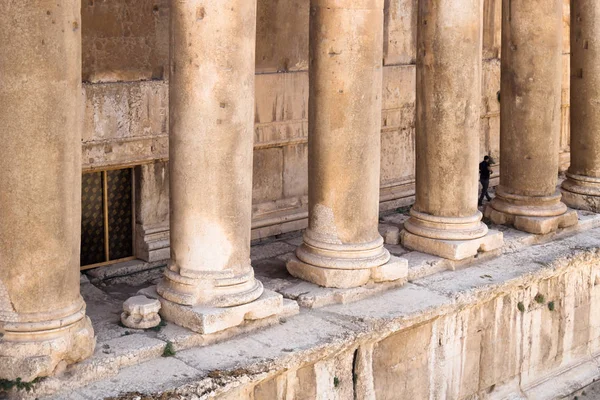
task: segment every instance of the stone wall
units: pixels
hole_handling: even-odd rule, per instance
[[[168,154],[168,0],[85,0],[82,4],[83,38],[83,76],[86,99],[86,119],[83,148],[84,169],[167,161]],[[258,0],[256,68],[256,114],[254,172],[254,209],[253,238],[257,239],[306,227],[307,167],[308,35],[309,0]],[[414,125],[417,0],[385,0],[384,50],[384,80],[382,122],[381,199],[383,210],[409,204],[414,194]],[[481,140],[480,152],[499,159],[499,103],[497,97],[500,84],[500,48],[501,0],[483,0],[484,16]],[[565,61],[561,155],[564,168],[568,162],[569,66],[568,20],[569,0],[565,0]]]
[[[392,322],[380,317],[382,313],[357,304],[357,311],[349,314],[362,316],[376,327],[373,334],[361,335],[350,345],[340,347],[332,354],[311,360],[306,355],[296,364],[288,364],[263,378],[223,390],[214,398],[223,399],[276,400],[293,399],[507,399],[559,399],[592,382],[600,373],[597,362],[600,356],[600,273],[597,249],[589,249],[569,258],[560,257],[534,273],[527,261],[516,265],[507,260],[503,269],[491,274],[510,274],[514,267],[526,269],[530,274],[503,285],[459,294],[453,290],[468,290],[477,276],[463,277],[450,284],[448,278],[432,277],[416,283],[420,287],[431,290],[429,297],[413,296],[424,304],[402,304],[402,309],[411,310],[413,306],[425,311],[414,318],[407,315]],[[448,307],[437,305],[434,311],[426,306],[434,302],[435,292],[454,297],[454,303]]]

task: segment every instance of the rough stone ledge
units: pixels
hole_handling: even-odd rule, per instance
[[[413,281],[448,270],[456,270],[483,263],[494,259],[503,254],[509,254],[537,244],[541,244],[567,237],[600,226],[600,215],[584,211],[579,213],[579,224],[545,235],[537,235],[519,231],[503,226],[493,226],[493,228],[504,233],[504,246],[500,249],[484,252],[480,252],[476,255],[459,261],[452,260],[416,251],[410,251],[399,245],[385,245],[392,255],[408,260],[408,281]],[[290,252],[279,256],[268,259],[262,259],[254,263],[256,273],[266,288],[280,293],[286,298],[297,301],[301,307],[316,308],[334,304],[344,304],[379,295],[384,292],[402,286],[406,280],[399,280],[394,282],[372,283],[359,287],[346,289],[324,288],[314,284],[294,277],[285,272],[285,266],[294,253]],[[402,214],[392,214],[383,218],[388,226],[395,225],[401,228],[406,216]]]
[[[397,332],[511,293],[522,301],[526,309],[537,307],[527,290],[534,290],[540,282],[566,275],[579,266],[599,265],[600,261],[600,229],[593,229],[583,234],[576,234],[561,240],[511,251],[497,258],[455,271],[447,271],[415,280],[401,288],[392,289],[370,298],[347,304],[332,305],[318,309],[306,310],[273,326],[209,346],[178,351],[174,357],[159,358],[118,370],[119,366],[103,364],[98,356],[68,370],[63,376],[49,379],[39,384],[34,395],[38,397],[60,389],[53,399],[98,399],[134,391],[155,394],[172,391],[183,399],[214,397],[245,385],[251,385],[287,370],[323,360],[353,349],[362,344],[378,342]],[[549,382],[548,377],[539,377],[540,382],[519,388],[533,394],[543,389],[543,382]],[[573,365],[554,373],[564,377],[586,363],[573,359]],[[178,337],[177,327],[167,327],[162,333],[159,340]],[[201,340],[179,340],[189,345],[208,344]],[[148,351],[148,357],[156,354],[153,341]],[[133,355],[127,359],[133,364],[141,360]],[[95,380],[100,381],[84,387],[77,387]],[[105,343],[98,343],[99,352]],[[595,280],[600,281],[600,273]]]

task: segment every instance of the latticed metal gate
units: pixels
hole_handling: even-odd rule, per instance
[[[133,172],[132,168],[83,173],[82,185],[82,226],[81,249],[81,268],[86,269],[134,258],[134,207]]]

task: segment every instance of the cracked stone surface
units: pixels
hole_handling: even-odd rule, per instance
[[[474,259],[467,263],[452,265],[446,260],[413,252],[404,255],[409,261],[409,282],[399,288],[390,288],[346,304],[331,304],[311,309],[301,308],[299,315],[278,317],[274,325],[244,326],[226,334],[199,335],[169,323],[158,331],[125,329],[117,325],[122,302],[112,298],[92,284],[83,284],[82,290],[98,336],[98,345],[94,357],[69,369],[67,374],[46,380],[36,386],[36,397],[50,399],[93,399],[118,396],[128,400],[126,393],[136,392],[159,395],[168,392],[176,399],[205,398],[210,395],[219,398],[243,398],[257,385],[272,378],[284,370],[293,371],[303,365],[315,365],[326,376],[336,370],[339,357],[358,347],[364,350],[367,358],[378,356],[376,343],[394,340],[397,335],[407,335],[419,326],[435,326],[434,320],[447,325],[454,317],[500,296],[523,302],[527,315],[536,315],[543,307],[532,300],[538,291],[551,291],[544,282],[564,276],[574,267],[600,264],[600,218],[590,213],[579,213],[580,223],[577,228],[542,237],[521,233],[508,228],[503,230],[508,239],[501,256]],[[257,276],[271,289],[297,299],[311,294],[312,288],[286,274],[285,254],[254,262]],[[600,374],[589,369],[591,359],[581,364],[575,378],[566,383],[558,377],[549,384],[535,382],[525,366],[520,364],[523,370],[521,390],[536,399],[535,394],[552,390],[565,396],[591,383],[585,379]],[[177,353],[172,357],[161,357],[167,342],[172,342]],[[286,307],[290,310],[297,306],[295,302],[287,300]],[[570,300],[563,304],[556,299],[558,307],[567,307]],[[103,289],[114,294],[117,289],[108,287]],[[507,394],[515,388],[506,386]],[[147,378],[158,374],[155,380]]]

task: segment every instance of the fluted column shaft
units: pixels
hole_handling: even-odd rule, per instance
[[[255,279],[250,262],[251,204],[252,192],[256,0],[209,0],[205,1],[171,1],[170,100],[170,218],[171,261],[158,291],[163,298],[182,305],[203,305],[221,307],[235,306],[253,301],[262,294],[262,284]]]
[[[378,231],[382,70],[383,0],[311,0],[309,39],[310,44],[309,147],[308,161],[309,179],[309,226],[304,235],[304,242],[295,253],[301,263],[288,264],[288,269],[292,274],[324,286],[357,286],[368,280],[371,273],[370,269],[383,265],[390,259],[390,254],[383,246],[383,240]]]
[[[500,185],[496,197],[486,211],[494,222],[513,224],[519,229],[535,233],[546,233],[574,222],[557,190],[558,160],[561,109],[562,43],[562,0],[503,0],[501,95],[501,133],[500,137],[501,169]]]
[[[600,109],[598,105],[600,101],[600,0],[572,0],[571,19],[571,95],[570,102],[571,124],[570,135],[571,161],[566,180],[563,184],[563,199],[566,204],[574,208],[590,210],[596,212],[600,211]]]
[[[81,88],[81,32],[80,1],[42,2],[15,0],[5,0],[0,5],[0,121],[2,145],[0,151],[0,332],[0,379],[22,379],[27,381],[39,376],[51,375],[59,363],[71,364],[91,355],[95,343],[90,321],[85,314],[85,304],[80,294],[81,178],[81,150],[83,98]]]

